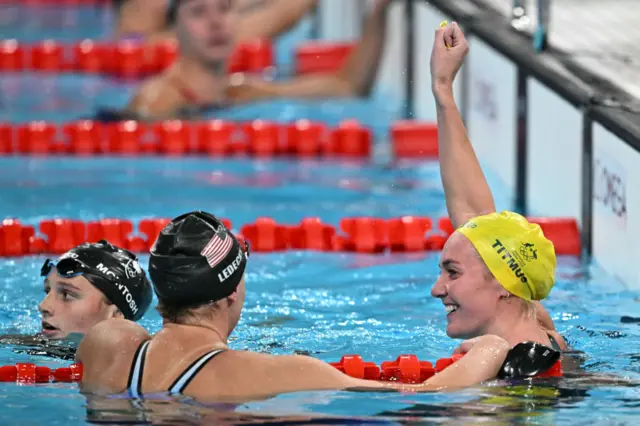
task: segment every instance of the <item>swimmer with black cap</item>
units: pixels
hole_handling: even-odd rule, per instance
[[[42,335],[49,339],[62,339],[71,333],[84,334],[98,322],[111,318],[125,318],[136,322],[144,315],[151,303],[153,295],[152,289],[145,273],[134,254],[102,240],[96,243],[83,243],[64,254],[55,262],[47,258],[41,270],[41,275],[44,279],[44,288],[46,295],[38,308],[42,316]]]
[[[556,257],[553,244],[544,235],[539,226],[528,222],[523,216],[509,211],[497,213],[492,194],[468,137],[453,95],[453,81],[468,51],[468,44],[461,29],[454,23],[443,26],[436,31],[431,60],[432,90],[436,101],[438,128],[440,168],[448,212],[456,232],[449,238],[443,250],[440,263],[441,273],[431,292],[432,296],[441,299],[447,312],[447,333],[450,337],[466,339],[485,334],[495,334],[505,339],[513,346],[525,341],[536,342],[559,351],[568,349],[566,343],[556,331],[551,318],[539,302],[547,297],[555,282]]]
[[[46,295],[38,307],[42,317],[42,331],[32,339],[25,336],[1,336],[2,343],[16,345],[37,345],[35,353],[43,353],[62,358],[68,358],[67,349],[76,350],[62,346],[53,345],[47,341],[71,340],[74,344],[90,329],[99,322],[112,318],[123,318],[135,321],[141,319],[150,306],[153,296],[153,291],[145,273],[134,254],[104,241],[93,243],[83,243],[64,254],[56,261],[46,260],[41,269],[41,275],[44,279],[44,290]]]
[[[454,365],[421,384],[412,385],[355,379],[340,372],[329,364],[308,356],[276,356],[260,353],[232,350],[227,345],[227,340],[239,321],[245,297],[245,270],[249,256],[249,247],[237,239],[218,218],[206,212],[193,212],[176,217],[162,230],[151,251],[149,272],[159,303],[157,308],[163,318],[163,328],[152,337],[138,324],[124,320],[108,320],[96,325],[83,340],[77,352],[77,361],[83,364],[82,390],[89,393],[114,394],[125,392],[135,398],[148,394],[167,393],[171,395],[183,394],[204,402],[237,402],[270,397],[281,393],[318,390],[399,390],[423,392],[470,386],[495,377],[507,356],[507,342],[497,336],[484,336],[464,343],[466,356]]]

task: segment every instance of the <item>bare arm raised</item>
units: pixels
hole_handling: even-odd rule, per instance
[[[495,206],[492,194],[469,139],[464,125],[453,96],[453,82],[469,49],[467,41],[456,22],[446,27],[439,28],[436,33],[431,59],[432,89],[436,101],[441,175],[445,193],[447,207],[453,226],[457,228],[473,217],[494,212]]]

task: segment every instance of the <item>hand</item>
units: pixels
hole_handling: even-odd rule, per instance
[[[471,349],[475,347],[476,349],[485,348],[490,348],[498,350],[503,349],[508,349],[509,346],[506,340],[498,336],[492,335],[484,335],[478,337],[467,340],[463,342],[454,350],[453,354],[465,354],[471,351]]]
[[[436,31],[431,58],[431,66],[432,88],[435,91],[440,88],[451,89],[455,78],[469,49],[468,43],[462,31],[457,24],[454,22],[445,27],[437,29]]]

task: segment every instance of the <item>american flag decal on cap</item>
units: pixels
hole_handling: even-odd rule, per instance
[[[205,257],[211,268],[213,268],[221,262],[227,255],[230,251],[233,245],[233,239],[226,233],[224,228],[221,227],[214,235],[206,246],[201,250],[201,255]]]

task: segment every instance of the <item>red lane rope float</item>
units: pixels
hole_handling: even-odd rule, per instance
[[[68,7],[79,6],[111,6],[113,0],[19,0],[0,0],[0,4],[17,5],[21,7],[26,6],[32,7],[45,6],[64,6]]]
[[[279,224],[271,218],[263,217],[241,227],[239,237],[249,243],[253,252],[270,252],[290,250],[310,250],[334,252],[380,253],[388,251],[395,252],[421,252],[441,250],[448,237],[454,232],[449,218],[440,218],[435,229],[431,217],[407,216],[400,218],[382,219],[367,217],[353,217],[340,220],[338,228],[324,223],[317,217],[306,218],[296,225]],[[116,245],[138,253],[147,253],[162,229],[171,220],[167,218],[155,218],[143,219],[135,227],[133,221],[121,219],[107,219],[85,222],[77,220],[59,218],[43,220],[39,223],[37,231],[33,226],[23,225],[18,219],[6,219],[0,223],[0,257],[12,257],[46,253],[61,254],[86,241],[94,242],[105,239]],[[580,235],[576,220],[569,218],[528,218],[531,222],[539,224],[545,234],[554,244],[556,254],[578,256],[581,252]],[[231,230],[232,222],[225,219],[224,224]]]
[[[400,355],[394,360],[382,362],[379,366],[373,362],[365,362],[360,355],[345,355],[337,362],[329,362],[328,364],[345,374],[352,377],[366,380],[393,381],[410,384],[415,383],[421,383],[454,364],[465,355],[455,354],[450,357],[438,359],[434,365],[428,361],[421,361],[415,354],[406,354]],[[0,382],[14,382],[20,384],[32,384],[66,382],[80,382],[83,374],[82,364],[72,364],[68,367],[54,369],[29,363],[19,363],[11,366],[0,366]],[[561,361],[557,361],[550,369],[536,377],[540,378],[563,376]]]
[[[49,383],[62,382],[77,382],[81,380],[83,372],[82,364],[72,364],[68,367],[57,368],[52,370],[48,367],[40,366],[30,363],[20,363],[10,366],[0,366],[0,382],[15,382],[19,384]]]
[[[24,44],[14,39],[0,40],[0,71],[9,72],[29,71],[54,73],[69,72],[96,74],[106,74],[124,78],[138,78],[159,73],[171,65],[178,56],[178,48],[176,42],[168,41],[153,43],[142,43],[130,40],[104,41],[86,39],[74,44],[66,44],[51,40],[43,40],[34,44]],[[348,56],[355,47],[354,43],[314,42],[302,43],[295,51],[295,69],[297,74],[304,74],[336,71],[341,68]],[[230,58],[228,72],[261,73],[275,69],[274,50],[273,43],[263,39],[258,39],[239,44]]]
[[[60,125],[41,121],[13,125],[0,122],[0,155],[25,155],[40,156],[51,155],[92,156],[103,155],[136,156],[154,155],[169,156],[197,155],[202,156],[219,156],[242,155],[254,157],[271,157],[279,155],[301,158],[328,157],[370,158],[372,150],[372,131],[355,120],[345,120],[332,128],[324,124],[303,119],[285,124],[261,120],[239,123],[220,120],[200,121],[173,120],[150,123],[131,121],[104,123],[84,120]],[[397,158],[432,158],[437,155],[437,129],[435,124],[412,121],[401,121],[391,125],[391,141]]]
[[[0,72],[17,72],[26,71],[56,73],[69,72],[112,75],[122,78],[138,78],[159,73],[171,65],[178,56],[178,47],[176,42],[170,41],[147,44],[131,40],[109,41],[102,41],[86,39],[74,44],[65,44],[52,40],[43,40],[34,44],[24,44],[14,39],[0,40]],[[261,73],[274,68],[274,58],[273,45],[270,41],[259,39],[239,44],[230,58],[228,72],[232,73],[237,72]]]

